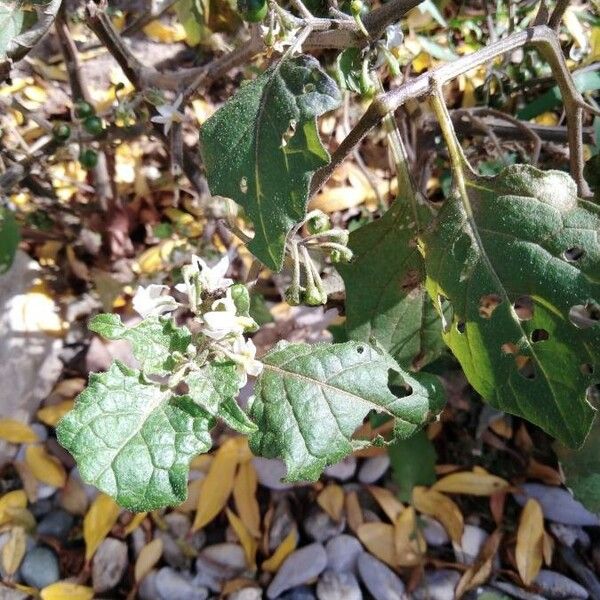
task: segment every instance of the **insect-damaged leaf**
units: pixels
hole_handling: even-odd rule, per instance
[[[465,198],[456,192],[442,207],[432,228],[425,233],[422,240],[428,278],[428,290],[437,305],[444,296],[452,304],[453,316],[446,324],[444,338],[460,362],[470,383],[493,406],[528,419],[570,446],[582,445],[595,413],[585,394],[597,380],[600,367],[600,207],[578,199],[575,184],[567,174],[557,171],[542,171],[527,165],[512,165],[495,178],[486,178],[467,173]]]
[[[321,143],[316,126],[316,117],[339,106],[341,97],[334,81],[324,73],[316,59],[302,55],[279,62],[253,81],[244,86],[202,126],[200,133],[201,151],[211,193],[231,198],[244,208],[255,225],[255,237],[249,244],[250,249],[269,269],[280,270],[283,259],[285,239],[291,227],[302,219],[305,213],[310,181],[314,171],[329,162],[329,155]]]
[[[145,511],[182,502],[186,498],[188,465],[192,457],[209,449],[212,444],[209,432],[214,420],[187,396],[178,397],[154,384],[146,382],[141,373],[115,361],[106,373],[91,375],[89,386],[79,396],[72,411],[61,420],[57,428],[58,441],[76,458],[82,479],[114,498],[122,506],[134,511]]]
[[[358,229],[351,234],[349,245],[356,258],[349,264],[336,266],[345,282],[346,296],[346,330],[350,339],[367,342],[373,338],[396,359],[402,367],[418,370],[439,356],[445,347],[441,334],[441,321],[425,289],[425,266],[416,241],[417,232],[412,207],[399,198],[382,218]],[[426,222],[432,217],[425,207],[418,206],[420,221]]]
[[[257,381],[254,401],[251,407],[251,416],[260,429],[250,436],[250,448],[256,454],[271,458],[282,458],[287,464],[287,481],[316,480],[327,465],[333,464],[357,449],[365,446],[367,442],[350,438],[371,409],[395,417],[395,434],[399,437],[408,437],[416,431],[433,415],[440,411],[443,404],[432,383],[423,384],[400,370],[391,356],[364,343],[350,342],[339,344],[287,344],[283,341],[263,357],[264,369]],[[388,385],[391,374],[394,379],[394,389],[400,389],[399,378],[403,381],[405,395],[400,397],[393,394]]]

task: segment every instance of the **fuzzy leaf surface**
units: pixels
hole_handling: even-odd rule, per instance
[[[185,379],[188,389],[188,394],[195,403],[211,415],[220,418],[231,428],[241,433],[248,434],[256,431],[257,427],[237,403],[235,399],[238,393],[238,383],[239,379],[236,366],[232,363],[209,363],[197,371],[192,371]]]
[[[403,438],[409,437],[442,408],[440,397],[430,385],[420,383],[410,375],[400,371],[392,357],[384,351],[376,349],[364,343],[352,341],[340,344],[289,344],[282,342],[262,358],[264,368],[256,383],[254,400],[249,414],[260,430],[250,436],[250,448],[256,454],[270,458],[282,458],[288,467],[286,481],[316,480],[326,466],[337,462],[358,448],[368,445],[365,440],[351,440],[353,433],[371,411],[384,413],[395,418],[395,436]],[[390,376],[395,378],[395,389],[402,389],[401,397],[394,395],[388,385]]]
[[[442,207],[432,228],[423,235],[422,243],[428,277],[428,290],[436,305],[445,296],[452,306],[453,315],[446,324],[444,338],[460,362],[471,385],[494,407],[530,420],[567,445],[575,447],[582,445],[591,427],[594,411],[586,395],[591,385],[597,382],[600,369],[600,329],[598,304],[600,300],[600,207],[577,198],[575,182],[561,171],[542,171],[527,165],[511,165],[493,179],[468,174],[466,203],[457,192]],[[574,318],[573,310],[587,313],[584,320]]]
[[[101,314],[94,317],[89,324],[89,329],[110,340],[126,340],[131,343],[134,356],[139,361],[142,371],[148,374],[164,375],[171,372],[176,362],[173,356],[174,352],[184,353],[191,341],[191,334],[187,328],[174,325],[171,319],[158,317],[148,317],[132,327],[125,326],[118,315],[112,314]]]
[[[396,201],[383,217],[352,232],[349,245],[355,256],[351,263],[337,266],[345,284],[346,294],[346,331],[350,339],[367,342],[373,338],[396,359],[402,367],[417,370],[434,360],[446,349],[441,333],[441,320],[425,288],[425,268],[423,259],[417,247],[415,220],[411,207],[402,201]],[[425,222],[431,218],[430,213],[425,207],[419,207],[420,221]]]
[[[18,245],[20,241],[20,234],[19,227],[13,213],[7,209],[0,208],[0,275],[4,273],[9,269],[13,262]]]
[[[341,97],[335,82],[321,69],[317,60],[308,56],[300,55],[280,62],[266,71],[255,80],[241,87],[237,93],[203,125],[200,131],[200,146],[211,192],[234,200],[243,207],[255,225],[255,235],[248,247],[265,265],[274,270],[280,270],[283,261],[285,240],[290,228],[305,216],[309,185],[314,171],[328,163],[330,158],[322,144],[316,126],[316,118],[340,105]]]
[[[186,497],[189,462],[194,456],[210,449],[212,442],[209,431],[215,420],[186,396],[178,397],[154,384],[146,382],[141,373],[115,361],[106,373],[90,375],[89,385],[78,397],[73,410],[62,419],[57,428],[58,441],[75,457],[83,480],[111,496],[122,506],[133,511],[147,511],[181,503]]]

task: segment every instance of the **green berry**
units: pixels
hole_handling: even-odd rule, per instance
[[[324,233],[324,232],[329,230],[331,226],[329,219],[325,213],[319,211],[306,222],[306,226],[308,233],[312,235]]]
[[[249,22],[259,22],[263,21],[267,14],[268,10],[267,0],[238,0],[238,9],[243,19]]]
[[[85,119],[95,114],[95,110],[93,106],[89,103],[85,101],[77,101],[74,106],[74,112],[76,117],[80,119]]]
[[[92,149],[86,148],[81,151],[79,157],[79,161],[83,168],[87,170],[93,169],[97,165],[98,161],[98,156],[96,152]]]
[[[88,116],[83,122],[83,126],[86,131],[94,136],[98,136],[103,133],[104,129],[103,123],[101,118],[97,116]]]
[[[65,123],[58,123],[54,125],[52,131],[53,137],[56,142],[62,143],[66,142],[69,138],[71,134],[71,130],[70,126]]]

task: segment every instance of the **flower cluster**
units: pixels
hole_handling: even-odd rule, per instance
[[[139,286],[133,298],[133,308],[144,318],[168,314],[181,307],[187,307],[195,315],[194,320],[199,327],[200,337],[200,344],[214,359],[229,359],[238,365],[240,388],[246,383],[248,374],[255,376],[259,375],[263,366],[261,362],[255,358],[256,348],[253,342],[245,337],[246,333],[256,331],[258,325],[249,315],[250,300],[247,288],[226,277],[230,262],[227,254],[211,267],[200,257],[193,255],[191,264],[184,266],[182,272],[184,282],[175,286],[176,291],[187,296],[187,302],[180,302],[170,295],[169,286],[152,284],[146,287]]]

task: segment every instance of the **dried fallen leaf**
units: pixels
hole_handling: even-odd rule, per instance
[[[1,560],[3,569],[7,576],[14,576],[22,561],[26,550],[27,540],[24,527],[18,526],[12,528],[8,539],[2,548],[1,555]]]
[[[148,513],[146,512],[142,512],[140,513],[136,513],[131,520],[123,530],[124,535],[126,536],[130,534],[139,527],[146,517]]]
[[[222,444],[215,454],[208,473],[201,486],[198,507],[192,530],[196,531],[209,523],[223,510],[232,491],[234,484],[234,479],[240,456],[240,445],[239,438],[231,438]]]
[[[251,461],[244,461],[239,467],[234,483],[233,492],[233,496],[237,512],[240,518],[252,536],[256,538],[260,538],[260,512],[258,502],[256,497],[257,487],[257,474]]]
[[[338,522],[341,520],[343,512],[345,499],[343,489],[338,484],[329,484],[321,491],[317,497],[317,502],[322,509],[326,512],[333,521]]]
[[[404,506],[391,491],[385,488],[370,485],[366,487],[392,523],[395,523],[398,516],[404,510]]]
[[[0,420],[0,438],[11,443],[34,443],[40,440],[35,432],[30,426],[22,422],[12,419],[4,418]]]
[[[531,498],[527,502],[522,510],[518,529],[515,556],[518,572],[525,585],[531,585],[537,576],[542,566],[543,558],[544,520],[542,510],[540,505],[535,499]]]
[[[273,573],[277,572],[284,561],[296,548],[298,541],[298,533],[295,527],[293,527],[285,538],[277,548],[270,558],[264,561],[261,566],[262,570]]]
[[[185,513],[188,512],[192,512],[196,510],[198,505],[202,486],[203,482],[203,479],[195,479],[190,481],[188,485],[188,494],[186,499],[183,503],[176,507],[176,511]]]
[[[468,591],[485,583],[491,575],[493,566],[493,560],[499,548],[503,533],[499,530],[495,530],[486,541],[475,562],[463,575],[459,581],[455,591],[455,598],[458,600]]]
[[[358,527],[357,535],[359,539],[372,554],[393,568],[397,566],[395,546],[395,526],[384,523],[364,523]]]
[[[489,496],[505,488],[509,488],[509,483],[504,479],[488,473],[482,469],[478,468],[470,472],[463,472],[453,473],[444,477],[435,483],[431,488],[440,492],[463,494],[478,496]]]
[[[37,417],[39,421],[49,426],[54,427],[65,414],[72,410],[74,404],[74,400],[65,400],[61,402],[50,406],[46,406],[38,410]]]
[[[424,538],[417,525],[415,508],[411,505],[401,513],[397,518],[395,522],[394,533],[394,539],[396,559],[396,566],[409,567],[417,565],[421,563],[426,552],[427,546]]]
[[[349,528],[356,534],[359,528],[364,522],[364,518],[357,494],[355,491],[347,493],[345,500],[345,506],[347,519]]]
[[[252,570],[255,570],[256,566],[256,554],[258,547],[257,541],[251,534],[241,519],[227,507],[226,512],[229,523],[236,534],[244,550],[247,567]]]
[[[100,493],[93,501],[83,521],[83,533],[86,546],[86,551],[85,555],[86,561],[91,559],[98,547],[108,534],[116,522],[121,511],[121,509],[112,498],[104,494]]]
[[[89,502],[83,483],[77,478],[70,475],[65,485],[60,492],[59,497],[60,504],[66,511],[76,515],[85,515]]]
[[[25,509],[27,505],[27,496],[24,490],[17,490],[6,493],[0,498],[0,526],[11,521],[12,513],[13,509]]]
[[[543,554],[544,562],[546,566],[550,566],[552,562],[554,553],[555,543],[554,538],[544,530],[543,541],[542,548],[543,546]]]
[[[92,588],[64,581],[52,584],[41,590],[40,594],[41,600],[92,600],[94,596],[94,593]]]
[[[136,582],[140,582],[150,571],[161,558],[163,551],[163,542],[161,538],[156,538],[141,549],[135,564],[134,574]]]
[[[180,23],[175,23],[172,25],[166,24],[159,20],[153,20],[143,28],[144,33],[150,38],[156,41],[170,44],[183,41],[186,39],[186,35],[185,30]]]
[[[464,520],[459,508],[451,499],[436,490],[418,486],[413,489],[413,505],[417,511],[436,519],[444,526],[450,537],[455,543],[460,544],[463,533],[464,525]]]
[[[25,455],[25,461],[31,472],[37,480],[54,487],[63,487],[67,479],[67,474],[63,466],[57,458],[49,454],[42,445],[32,445],[27,448]]]

